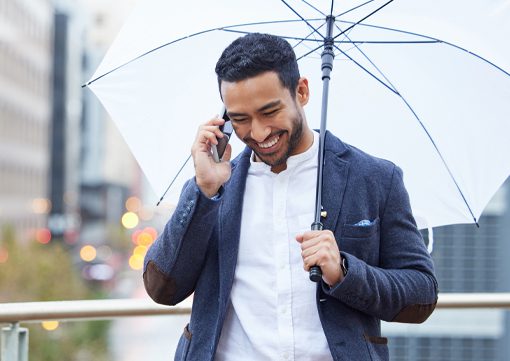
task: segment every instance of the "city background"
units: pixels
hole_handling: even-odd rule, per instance
[[[141,280],[141,269],[145,252],[161,230],[172,211],[171,204],[156,205],[158,198],[152,191],[110,118],[90,91],[81,87],[89,78],[101,60],[135,1],[89,0],[0,0],[0,302],[12,302],[146,297]],[[30,325],[30,360],[136,360],[143,358],[157,360],[169,360],[188,316],[166,316],[91,322],[46,322]],[[508,180],[490,203],[480,221],[480,229],[473,225],[446,226],[434,230],[434,259],[441,292],[510,292],[510,264],[506,258],[510,253],[510,184]],[[394,361],[412,360],[429,361],[509,360],[510,355],[510,317],[506,310],[440,310],[424,325],[383,324],[383,333],[390,337],[390,352]],[[428,242],[429,236],[426,230],[424,236]]]

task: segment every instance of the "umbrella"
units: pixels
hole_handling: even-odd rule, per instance
[[[96,94],[112,117],[157,194],[162,194],[177,173],[181,172],[167,195],[167,201],[175,202],[185,179],[193,175],[193,166],[188,164],[179,172],[188,157],[198,124],[210,118],[221,106],[213,66],[226,46],[242,34],[253,32],[270,33],[284,37],[294,47],[302,75],[309,79],[312,98],[306,110],[308,123],[315,129],[329,116],[328,128],[346,142],[372,154],[393,161],[403,169],[414,215],[420,229],[459,223],[475,223],[488,202],[510,173],[510,143],[507,138],[510,130],[510,50],[508,45],[510,5],[508,0],[395,1],[391,0],[339,1],[287,0],[170,2],[165,0],[142,0],[133,12],[87,85]],[[326,60],[332,64],[333,70],[329,88],[321,79],[330,72],[321,70],[324,49],[328,47],[331,53]],[[233,139],[234,154],[241,149],[241,143]]]

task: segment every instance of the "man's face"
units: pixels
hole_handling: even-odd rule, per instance
[[[227,112],[237,136],[254,151],[258,159],[271,166],[273,171],[278,172],[286,168],[286,162],[289,156],[301,153],[308,148],[313,140],[313,136],[309,130],[305,120],[302,106],[308,102],[308,86],[306,78],[301,78],[297,87],[296,96],[292,97],[288,89],[284,88],[275,72],[266,72],[257,76],[237,82],[230,82],[222,81],[221,86],[221,91]]]

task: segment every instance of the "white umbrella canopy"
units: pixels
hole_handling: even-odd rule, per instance
[[[481,0],[421,1],[336,1],[332,9],[331,2],[304,0],[216,1],[172,2],[165,0],[142,0],[134,11],[88,84],[109,112],[157,194],[162,194],[188,157],[198,125],[211,118],[221,107],[214,67],[223,49],[243,32],[265,32],[287,37],[298,55],[301,75],[309,78],[312,98],[306,108],[307,120],[312,127],[319,128],[321,109],[321,48],[309,53],[321,45],[319,32],[325,34],[325,15],[336,15],[335,35],[349,29],[346,33],[335,38],[335,59],[330,86],[327,128],[346,142],[374,155],[391,160],[402,168],[413,211],[420,228],[471,222],[478,218],[490,199],[510,173],[510,73],[510,46],[506,38],[510,35],[510,2]],[[193,175],[193,167],[188,163],[166,196],[166,201],[176,203],[183,182]],[[233,139],[234,155],[243,148],[239,140]]]

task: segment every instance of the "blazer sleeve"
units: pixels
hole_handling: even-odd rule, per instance
[[[342,252],[346,260],[348,269],[347,275],[341,282],[330,289],[323,284],[324,292],[353,308],[386,321],[414,323],[420,323],[426,320],[433,311],[437,302],[437,282],[434,274],[433,263],[412,215],[408,194],[404,186],[401,170],[395,165],[391,179],[391,184],[384,209],[380,217],[381,221],[380,234],[380,257],[378,267],[372,266],[350,254]]]
[[[197,281],[200,275],[206,256],[209,243],[214,231],[221,197],[210,199],[202,194],[194,179],[190,179],[184,186],[177,206],[171,218],[165,227],[162,233],[149,249],[144,261],[143,279],[145,288],[150,297],[156,302],[161,304],[174,305],[188,297],[194,290]]]

